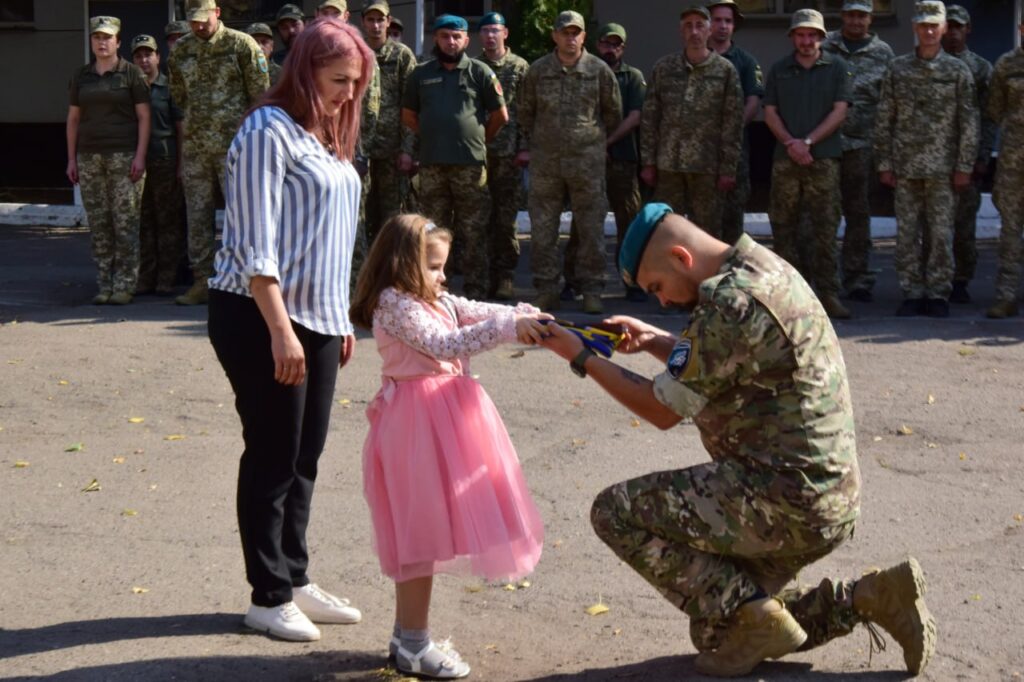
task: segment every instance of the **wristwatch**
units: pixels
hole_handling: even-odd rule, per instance
[[[584,378],[588,375],[584,364],[588,358],[596,355],[591,349],[584,347],[573,359],[570,363],[571,370],[580,378]]]
[[[803,143],[809,148],[811,147],[813,143],[811,137],[808,136],[803,139]]]

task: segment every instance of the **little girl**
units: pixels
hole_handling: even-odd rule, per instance
[[[544,527],[525,484],[517,456],[497,410],[479,383],[468,375],[468,357],[507,342],[539,343],[549,316],[526,304],[511,307],[472,301],[446,293],[444,269],[451,243],[451,233],[416,215],[398,215],[387,222],[377,236],[359,276],[350,318],[356,325],[372,329],[382,360],[382,387],[366,412],[371,426],[363,449],[364,491],[371,514],[377,552],[383,572],[396,582],[396,625],[389,649],[400,672],[442,679],[467,677],[470,666],[453,650],[442,650],[429,639],[428,612],[434,573],[468,572],[491,580],[520,578],[533,570],[541,553]]]

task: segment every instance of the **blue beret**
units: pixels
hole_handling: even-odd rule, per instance
[[[445,29],[461,31],[468,31],[468,23],[464,18],[449,14],[444,14],[436,17],[433,27],[434,31]]]
[[[490,25],[498,25],[505,26],[506,22],[505,18],[500,12],[490,12],[482,16],[478,24],[478,29]]]
[[[666,215],[673,212],[672,208],[664,203],[648,203],[641,210],[630,225],[620,247],[618,262],[619,269],[623,280],[628,286],[636,286],[636,275],[644,253],[657,227]]]

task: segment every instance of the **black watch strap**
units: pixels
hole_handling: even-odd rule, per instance
[[[588,358],[594,356],[595,354],[590,348],[584,347],[573,359],[570,363],[570,366],[573,372],[579,377],[584,378],[588,375],[585,367],[585,363]]]

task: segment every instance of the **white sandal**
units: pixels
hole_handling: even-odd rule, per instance
[[[456,652],[447,652],[436,646],[432,640],[415,654],[399,646],[396,653],[395,666],[400,672],[428,679],[457,679],[467,677],[470,673],[470,666],[462,660]],[[423,659],[435,649],[445,657],[440,661],[438,666],[428,670],[423,667]]]

